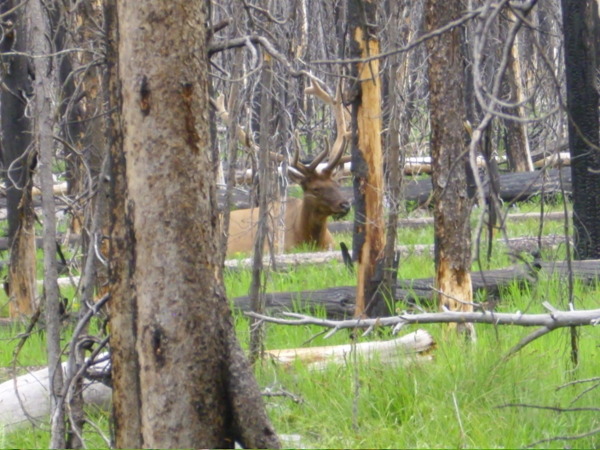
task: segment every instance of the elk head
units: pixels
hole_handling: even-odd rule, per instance
[[[305,211],[309,211],[316,216],[325,217],[333,216],[336,219],[344,216],[349,212],[351,205],[348,199],[342,190],[340,185],[334,177],[334,171],[340,162],[345,149],[345,142],[335,154],[319,172],[318,167],[329,153],[329,146],[327,145],[325,149],[315,157],[313,161],[308,165],[299,162],[299,152],[297,147],[292,164],[288,168],[288,173],[291,179],[300,185],[304,193],[304,201]]]

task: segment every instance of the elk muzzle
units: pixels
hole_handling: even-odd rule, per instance
[[[344,201],[340,202],[337,209],[332,216],[333,216],[334,219],[338,220],[343,217],[347,215],[351,208],[351,202],[347,200],[342,200]]]

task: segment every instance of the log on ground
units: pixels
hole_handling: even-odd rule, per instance
[[[590,284],[600,279],[600,260],[587,260],[566,262],[562,261],[536,263],[531,265],[517,265],[502,269],[471,273],[474,292],[485,290],[487,299],[497,297],[501,289],[515,282],[526,284],[535,283],[540,273],[552,276],[566,277],[571,269],[575,278],[586,284]],[[272,314],[281,311],[310,311],[314,313],[325,311],[327,317],[333,319],[347,318],[353,316],[356,287],[352,286],[345,286],[326,289],[295,292],[266,293],[266,308]],[[435,294],[433,277],[424,279],[399,280],[395,294],[395,299],[400,309],[409,308],[416,303],[434,306],[432,301]],[[236,309],[243,311],[250,311],[250,302],[247,296],[232,299],[232,306]]]
[[[286,270],[292,267],[304,264],[311,264],[316,265],[329,263],[333,261],[343,262],[342,252],[338,251],[324,251],[320,252],[315,252],[293,253],[277,255],[274,258],[273,270]],[[519,237],[517,238],[511,238],[506,241],[500,239],[496,241],[495,245],[506,245],[512,254],[526,253],[530,253],[538,249],[538,239],[535,237]],[[414,255],[420,255],[424,254],[433,256],[434,250],[433,245],[419,244],[407,246],[401,245],[396,247],[402,259]],[[564,236],[558,235],[548,235],[542,237],[541,242],[542,249],[552,249],[565,243]],[[252,258],[246,258],[242,259],[233,259],[225,261],[225,266],[227,270],[247,269],[252,267]],[[265,257],[262,264],[266,267],[272,263],[271,257]]]
[[[291,366],[297,361],[301,361],[309,370],[322,370],[330,364],[336,364],[340,365],[348,363],[351,351],[356,351],[356,356],[360,359],[369,359],[376,358],[381,362],[387,364],[403,364],[418,360],[427,360],[431,358],[429,352],[434,348],[435,343],[432,337],[427,331],[420,329],[401,337],[386,341],[361,342],[355,345],[349,344],[343,345],[271,350],[265,351],[265,357],[269,358],[274,362],[285,367]]]
[[[50,402],[48,392],[48,369],[44,368],[6,381],[0,385],[0,433],[13,430],[28,424],[38,425],[50,414]],[[109,408],[112,392],[110,388],[98,382],[88,383],[83,391],[84,401],[87,405],[95,405],[105,410]],[[63,363],[64,370],[67,363]]]

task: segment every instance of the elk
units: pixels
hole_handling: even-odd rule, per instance
[[[333,239],[327,227],[328,216],[341,217],[349,212],[351,205],[334,176],[334,171],[341,161],[349,134],[347,127],[347,114],[343,105],[340,84],[334,97],[325,90],[322,82],[311,74],[306,74],[312,83],[305,90],[306,94],[315,96],[332,107],[334,118],[336,123],[337,135],[330,152],[329,145],[307,165],[299,162],[299,150],[297,145],[293,160],[287,170],[291,179],[300,184],[303,191],[303,199],[291,199],[285,202],[285,213],[282,224],[274,218],[270,228],[283,227],[284,239],[284,251],[288,251],[302,244],[314,245],[317,249],[329,249],[333,247]],[[257,230],[258,208],[231,211],[229,220],[227,256],[231,256],[236,253],[252,251]],[[230,119],[224,104],[224,99],[221,97],[213,102],[219,117],[228,124]],[[241,127],[237,126],[238,140],[245,146],[258,150],[250,137]],[[279,211],[281,204],[275,202],[270,205],[270,211]],[[324,168],[319,171],[318,166],[329,154],[329,159]]]
[[[341,217],[347,214],[350,209],[351,205],[334,176],[334,171],[341,159],[344,148],[343,144],[339,150],[320,172],[316,168],[328,154],[328,147],[323,151],[307,166],[298,161],[298,152],[296,152],[293,162],[288,169],[288,173],[294,182],[299,183],[303,191],[303,199],[294,198],[287,201],[285,207],[285,215],[282,224],[274,220],[272,226],[283,226],[284,240],[284,251],[288,252],[299,245],[306,244],[313,245],[319,249],[331,249],[333,245],[333,239],[327,227],[328,216]],[[241,252],[252,252],[257,226],[258,208],[231,211],[230,216],[229,233],[227,251],[228,256]],[[278,210],[279,204],[273,203],[272,210]]]

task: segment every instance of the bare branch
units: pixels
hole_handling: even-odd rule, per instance
[[[306,315],[284,312],[283,315],[294,318],[290,319],[279,318],[257,314],[253,312],[245,312],[250,317],[259,318],[268,322],[287,325],[316,325],[335,329],[350,328],[368,328],[375,325],[384,326],[396,326],[400,324],[464,323],[477,323],[497,325],[512,325],[528,327],[546,327],[549,331],[559,328],[572,326],[597,325],[600,321],[600,308],[591,310],[559,311],[547,314],[498,313],[489,311],[477,312],[458,312],[452,311],[437,313],[403,314],[392,317],[385,317],[370,319],[358,319],[338,320],[320,319]]]

